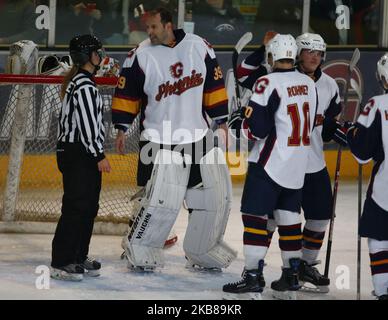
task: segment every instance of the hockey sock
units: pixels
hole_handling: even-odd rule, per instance
[[[300,213],[283,210],[276,210],[274,213],[275,219],[278,226],[279,238],[279,246],[281,250],[281,254],[283,262],[283,266],[286,268],[290,268],[289,260],[292,258],[301,258],[302,254],[301,250],[302,246],[301,217],[300,219]]]
[[[276,226],[276,221],[273,219],[268,219],[267,227],[268,235],[268,247],[270,247],[270,246],[275,229],[276,231],[277,224]]]
[[[303,238],[302,259],[309,264],[311,264],[317,260],[320,250],[322,246],[325,235],[325,231],[330,220],[310,220],[310,219],[306,221],[303,231]]]
[[[387,294],[388,286],[388,241],[380,241],[373,239],[368,238],[368,243],[371,263],[370,264],[375,295],[379,296]]]
[[[245,267],[248,270],[257,269],[259,260],[264,259],[268,249],[267,216],[257,216],[246,214],[242,214],[242,218],[244,227],[243,242],[244,245]]]

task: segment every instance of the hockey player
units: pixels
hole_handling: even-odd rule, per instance
[[[283,266],[281,278],[271,284],[275,298],[284,299],[295,298],[295,293],[300,287],[298,280],[298,272],[300,263],[302,242],[300,211],[302,194],[301,190],[304,180],[310,148],[310,136],[314,123],[317,100],[314,82],[307,76],[296,71],[293,67],[296,58],[297,50],[295,39],[290,35],[277,34],[268,46],[274,62],[274,72],[258,79],[254,88],[254,92],[248,105],[242,112],[242,126],[248,130],[248,135],[256,140],[248,159],[249,165],[241,202],[241,208],[244,231],[243,241],[244,245],[245,266],[241,281],[227,284],[222,288],[224,292],[254,299],[259,297],[264,287],[263,266],[268,247],[267,219],[273,214],[279,229],[280,238],[279,243],[282,254]]]
[[[317,34],[305,33],[296,38],[298,49],[298,59],[297,66],[298,70],[312,78],[315,82],[319,102],[316,116],[315,129],[311,135],[311,149],[309,155],[309,160],[302,193],[302,206],[306,222],[303,231],[303,254],[301,262],[299,275],[301,282],[308,282],[314,286],[313,291],[324,293],[329,291],[329,279],[320,274],[314,266],[319,262],[317,260],[332,213],[332,195],[330,178],[326,166],[323,150],[323,142],[328,142],[332,139],[344,146],[346,145],[346,136],[336,118],[342,110],[338,86],[334,79],[320,70],[326,54],[326,45],[322,37]]]
[[[388,147],[388,53],[385,53],[380,59],[377,64],[377,77],[385,92],[385,94],[371,98],[361,112],[355,125],[349,129],[347,136],[348,142],[352,153],[360,163],[366,163],[371,160],[375,161],[364,205],[363,212],[360,222],[360,227],[359,232],[360,236],[368,238],[368,243],[371,263],[370,263],[375,296],[380,300],[388,300],[388,201],[387,197],[388,179],[388,172],[385,153]]]
[[[146,22],[149,38],[129,53],[121,71],[112,105],[112,120],[118,130],[116,146],[120,153],[124,152],[125,132],[139,112],[141,119],[141,137],[137,181],[139,186],[145,186],[145,191],[133,223],[124,239],[122,244],[129,262],[129,267],[134,270],[148,271],[164,265],[162,248],[173,225],[184,199],[189,209],[190,215],[183,246],[189,265],[209,269],[219,269],[227,267],[237,254],[222,241],[230,210],[231,198],[231,180],[221,150],[214,146],[212,134],[205,118],[205,113],[227,132],[226,122],[228,117],[227,99],[222,72],[212,48],[204,39],[192,34],[187,34],[182,30],[173,30],[171,13],[162,8],[147,13]]]
[[[272,61],[268,62],[268,55],[267,48],[270,42],[277,33],[273,31],[268,31],[265,35],[263,41],[263,45],[261,46],[241,62],[237,68],[237,79],[240,85],[250,90],[252,90],[253,87],[258,78],[271,72],[271,67]]]

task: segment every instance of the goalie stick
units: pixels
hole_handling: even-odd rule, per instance
[[[361,238],[358,232],[357,247],[357,300],[360,300],[360,292],[361,272]],[[359,230],[359,226],[360,222],[362,207],[362,164],[358,164],[358,226],[357,230]],[[359,99],[359,102],[361,105],[362,101],[362,95],[361,90],[357,82],[353,79],[351,79],[351,86],[352,88],[356,93]]]
[[[240,91],[238,82],[237,71],[237,67],[238,57],[245,46],[252,40],[253,36],[254,35],[250,32],[246,32],[239,40],[235,46],[232,56],[232,67],[235,80],[236,105],[238,110],[241,108]]]
[[[342,150],[342,146],[338,144],[338,149],[336,165],[334,182],[333,193],[333,200],[332,215],[330,221],[328,240],[327,246],[324,276],[328,278],[329,272],[329,266],[330,262],[333,233],[335,215],[336,203],[338,191],[339,174],[340,170]],[[350,83],[353,71],[358,62],[360,58],[360,52],[357,47],[354,51],[348,67],[348,73],[346,82],[346,86],[344,94],[344,106],[340,116],[340,122],[342,122],[344,117],[345,111],[347,105],[350,85]]]

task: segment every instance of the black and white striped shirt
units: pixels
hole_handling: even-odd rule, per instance
[[[88,153],[92,155],[99,161],[105,158],[103,146],[105,135],[105,130],[103,120],[103,102],[100,94],[94,82],[90,73],[81,69],[79,73],[71,80],[66,90],[65,96],[62,102],[62,106],[58,128],[58,141],[72,143],[81,141]]]

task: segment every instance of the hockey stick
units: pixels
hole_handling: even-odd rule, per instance
[[[237,67],[238,57],[245,46],[252,40],[253,36],[254,35],[250,32],[246,32],[239,40],[235,46],[232,56],[232,67],[235,80],[236,105],[238,110],[241,108],[240,91],[238,82],[237,71]]]
[[[361,238],[358,231],[357,234],[358,234],[357,245],[357,300],[360,300],[360,293],[361,271]],[[359,226],[360,222],[362,207],[362,164],[358,164],[358,228],[357,230],[359,230]],[[359,102],[361,105],[362,101],[362,97],[361,90],[357,82],[353,79],[351,79],[351,85],[352,89],[356,92],[359,99]]]
[[[333,232],[335,215],[336,203],[338,191],[338,187],[340,168],[341,162],[342,148],[339,144],[338,149],[335,173],[333,192],[333,200],[332,215],[330,221],[328,240],[327,246],[325,266],[324,276],[328,278],[329,272],[329,265],[330,263]],[[354,51],[348,67],[348,73],[346,82],[346,86],[344,94],[344,106],[340,116],[340,121],[342,121],[344,116],[345,111],[348,100],[348,97],[350,85],[350,81],[352,73],[360,58],[360,52],[357,47]]]

